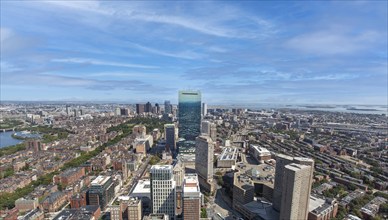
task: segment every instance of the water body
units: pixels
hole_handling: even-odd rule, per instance
[[[12,137],[13,131],[8,131],[6,132],[0,132],[0,148],[6,147],[18,144],[22,142],[23,142],[23,140],[19,140]]]

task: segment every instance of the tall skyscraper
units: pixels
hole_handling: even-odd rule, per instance
[[[284,173],[284,167],[289,164],[293,163],[293,157],[288,156],[280,154],[276,156],[276,160],[275,179],[274,185],[273,200],[273,208],[278,211],[280,211],[282,193],[283,189],[283,185],[284,179],[283,181]]]
[[[201,124],[201,135],[205,135],[210,136],[211,122],[207,121],[202,121]]]
[[[308,210],[311,186],[309,185],[310,181],[308,181],[312,168],[311,166],[304,165],[293,163],[292,164],[286,165],[284,171],[283,184],[283,188],[280,213],[280,220],[298,219],[299,220],[307,220],[308,214]]]
[[[137,114],[141,114],[145,112],[145,105],[143,104],[136,104],[136,112]]]
[[[200,189],[198,180],[198,176],[195,174],[186,174],[184,178],[183,193],[183,219],[188,220],[196,220],[200,219],[201,197]]]
[[[311,192],[312,180],[313,180],[314,160],[308,158],[296,157],[292,157],[280,154],[276,156],[276,166],[275,179],[273,197],[273,208],[278,211],[284,210],[282,206],[284,197],[289,195],[288,194],[284,194],[287,187],[291,187],[288,181],[284,179],[286,174],[285,175],[287,165],[292,164],[302,165],[310,167],[308,175],[304,177],[303,181],[304,187],[303,191],[309,196]],[[306,210],[308,208],[309,199],[303,203],[307,205]],[[306,215],[307,218],[307,212]],[[304,207],[299,207],[302,208]]]
[[[158,103],[156,103],[155,106],[155,110],[156,114],[159,114],[160,112],[160,107]]]
[[[202,103],[202,116],[205,116],[207,113],[207,104],[206,103]]]
[[[209,136],[200,136],[196,138],[196,151],[195,164],[195,168],[199,176],[203,178],[205,180],[211,180],[213,176],[213,162],[214,150],[214,146],[213,142]]]
[[[70,116],[71,112],[70,105],[66,105],[66,112],[67,116]]]
[[[172,107],[170,101],[167,101],[167,99],[164,103],[164,113],[167,114],[171,114],[172,112]]]
[[[169,219],[175,219],[175,214],[176,200],[175,189],[176,185],[173,174],[173,167],[170,165],[153,165],[150,172],[151,176],[150,183],[151,181],[151,203],[152,213],[157,214],[161,214],[163,213],[169,215]]]
[[[201,91],[179,91],[179,103],[178,107],[179,112],[178,116],[179,124],[179,137],[183,138],[189,141],[194,141],[196,137],[200,134],[201,112]]]
[[[177,139],[175,135],[175,125],[173,124],[165,124],[164,127],[165,131],[165,135],[166,145],[165,147],[168,152],[177,150],[176,149],[176,139]]]
[[[148,101],[145,105],[145,112],[149,112],[148,113],[152,112],[152,104],[149,102]]]

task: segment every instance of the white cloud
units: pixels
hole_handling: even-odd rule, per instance
[[[96,60],[97,59],[79,58],[67,58],[65,59],[54,59],[50,60],[53,62],[72,63],[86,64],[99,65],[112,66],[123,67],[136,68],[140,68],[151,69],[158,68],[160,67],[154,66],[145,65],[126,63],[115,62]]]
[[[131,43],[130,42],[130,46],[143,51],[159,55],[171,57],[187,59],[199,59],[204,57],[204,55],[191,51],[175,52],[177,53],[168,52],[161,50],[144,46],[139,44]]]
[[[356,52],[368,47],[368,44],[372,44],[379,38],[379,34],[375,32],[371,31],[367,31],[355,36],[355,35],[343,33],[337,30],[332,30],[328,31],[322,31],[310,33],[298,36],[288,40],[285,44],[286,47],[308,53],[323,55],[340,54],[347,54]]]

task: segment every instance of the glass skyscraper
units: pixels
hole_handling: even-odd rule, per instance
[[[179,138],[183,138],[187,141],[195,141],[195,138],[200,135],[201,111],[201,91],[193,91],[179,91],[178,117],[179,123]]]

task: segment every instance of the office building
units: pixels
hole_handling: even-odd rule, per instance
[[[205,135],[210,136],[211,122],[207,121],[202,121],[201,124],[201,135]]]
[[[175,135],[175,125],[173,124],[166,124],[164,125],[165,133],[165,138],[166,142],[165,149],[167,152],[175,151],[176,149],[176,139],[177,139]]]
[[[145,111],[145,105],[143,104],[136,104],[136,113],[139,114],[143,114]]]
[[[171,114],[172,112],[172,106],[169,100],[168,102],[167,99],[164,103],[164,113],[167,114]]]
[[[313,168],[311,169],[310,170],[309,177],[304,180],[309,187],[305,189],[310,196],[311,191],[311,187],[313,179],[314,161],[314,160],[308,158],[296,157],[292,157],[280,154],[279,153],[276,157],[276,163],[275,180],[274,184],[273,201],[273,208],[278,211],[280,211],[281,210],[281,206],[282,194],[284,190],[284,182],[283,177],[284,179],[285,166],[292,163],[309,166]]]
[[[151,182],[151,209],[153,214],[167,214],[170,219],[175,219],[175,214],[176,200],[175,189],[176,185],[173,174],[173,167],[170,165],[153,165],[150,170]]]
[[[266,161],[271,159],[271,155],[270,150],[269,152],[266,148],[260,147],[261,146],[251,144],[250,147],[250,154],[260,163],[264,163]]]
[[[146,127],[143,125],[135,125],[132,129],[132,134],[136,136],[137,137],[144,137],[146,134]]]
[[[196,138],[196,153],[195,164],[195,168],[199,176],[206,180],[208,180],[212,179],[213,175],[213,162],[214,150],[214,146],[213,142],[210,137],[206,136],[200,136]]]
[[[158,103],[156,103],[154,108],[155,110],[155,112],[153,113],[159,114],[160,112],[160,107]]]
[[[185,168],[180,160],[178,160],[175,164],[173,169],[174,179],[176,183],[176,214],[179,215],[182,211],[182,200],[183,188],[183,184],[185,173]]]
[[[216,141],[217,139],[217,127],[215,123],[211,123],[210,126],[210,136],[213,141]]]
[[[253,182],[251,181],[249,176],[245,174],[240,172],[236,172],[235,174],[234,172],[233,187],[233,208],[242,213],[244,213],[244,209],[243,206],[248,203],[253,201],[254,199],[254,193],[255,191]]]
[[[287,165],[292,163],[293,159],[293,157],[288,156],[280,154],[276,156],[276,163],[275,176],[273,200],[273,207],[276,211],[280,211],[282,193],[283,191],[283,187],[284,167]]]
[[[308,180],[310,177],[310,173],[313,167],[306,165],[304,165],[293,163],[289,164],[284,167],[283,186],[283,190],[281,200],[280,216],[280,220],[298,219],[303,220],[307,220],[308,216],[309,202],[310,196],[309,192],[311,188],[310,182],[305,180]]]
[[[71,112],[70,106],[68,105],[66,105],[66,112],[67,116],[70,116]]]
[[[122,220],[123,218],[122,219],[121,206],[119,205],[111,205],[109,206],[110,214],[110,220]]]
[[[102,210],[106,209],[105,208],[114,197],[114,189],[115,185],[110,176],[99,176],[94,180],[92,181],[91,186],[88,193],[89,203],[89,205],[99,205],[101,209]]]
[[[179,106],[178,104],[179,112],[178,116],[179,124],[179,137],[184,139],[188,141],[195,141],[195,138],[200,134],[201,112],[201,91],[179,91]]]
[[[123,206],[123,204],[125,204],[127,211],[123,213],[127,213],[127,219],[130,220],[141,220],[142,218],[142,202],[140,199],[136,198],[130,198],[128,201],[122,202],[122,210],[126,210],[125,209]]]
[[[145,105],[145,112],[150,113],[152,113],[152,104],[149,102],[148,101]]]
[[[202,103],[202,116],[208,115],[207,114],[207,104],[206,103]]]
[[[115,114],[116,116],[120,116],[121,115],[121,111],[120,107],[117,107],[115,110]]]
[[[198,178],[197,174],[187,174],[184,176],[183,195],[183,219],[188,220],[196,220],[200,219],[201,201],[201,196]]]

